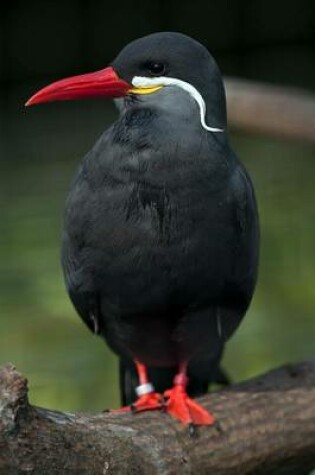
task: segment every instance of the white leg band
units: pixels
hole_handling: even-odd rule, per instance
[[[154,392],[154,388],[152,384],[150,383],[147,383],[137,386],[135,390],[138,397],[140,397],[140,396]]]

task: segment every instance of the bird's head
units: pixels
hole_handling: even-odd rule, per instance
[[[206,48],[198,42],[183,34],[171,32],[164,32],[149,35],[129,43],[118,55],[109,67],[96,72],[76,76],[60,80],[45,87],[32,96],[27,102],[27,106],[50,101],[69,100],[93,97],[107,97],[114,98],[136,96],[148,99],[158,93],[169,94],[172,89],[179,88],[195,100],[199,108],[201,125],[207,130],[214,132],[220,132],[226,127],[226,115],[225,94],[221,74],[215,61]]]

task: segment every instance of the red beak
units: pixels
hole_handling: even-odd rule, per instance
[[[108,67],[104,69],[93,73],[80,75],[60,80],[51,84],[37,92],[27,101],[25,105],[28,106],[40,103],[63,100],[69,100],[93,97],[103,96],[112,98],[125,96],[132,86],[120,78],[112,67]]]

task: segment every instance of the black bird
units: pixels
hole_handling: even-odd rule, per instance
[[[82,162],[72,184],[65,211],[62,245],[62,264],[67,288],[71,299],[81,318],[92,331],[102,336],[120,357],[122,398],[125,404],[134,404],[121,409],[138,411],[162,408],[185,424],[213,424],[214,417],[189,397],[206,392],[208,383],[219,378],[219,364],[224,344],[236,329],[250,304],[257,277],[259,237],[258,216],[253,188],[249,176],[228,143],[225,93],[220,72],[216,63],[206,48],[196,41],[180,33],[165,32],[152,34],[134,41],[125,47],[109,67],[100,71],[58,81],[41,90],[28,101],[27,105],[56,100],[66,100],[96,96],[116,97],[120,113],[118,120],[103,134]],[[135,380],[136,369],[140,384]]]

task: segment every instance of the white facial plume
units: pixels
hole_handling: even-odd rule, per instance
[[[189,83],[176,78],[166,77],[156,77],[152,78],[136,76],[132,80],[132,85],[137,88],[150,88],[160,86],[175,86],[179,87],[188,93],[197,103],[199,107],[200,112],[200,116],[201,126],[206,130],[212,132],[223,132],[223,129],[208,126],[205,121],[206,111],[206,106],[204,101],[201,95],[196,88]]]

